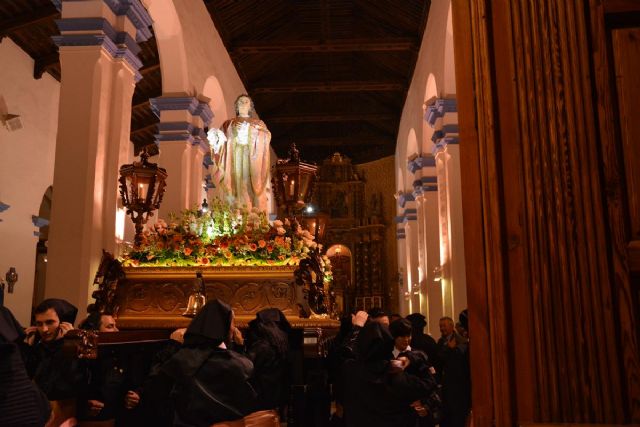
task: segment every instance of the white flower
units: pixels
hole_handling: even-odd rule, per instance
[[[281,227],[277,227],[276,230],[278,235],[282,236],[282,235],[286,234],[286,230],[285,229]]]
[[[285,218],[284,223],[284,225],[289,226],[291,225],[290,220],[287,218]]]
[[[283,227],[283,222],[281,220],[277,220],[277,219],[273,221],[273,226],[277,228],[279,228]]]

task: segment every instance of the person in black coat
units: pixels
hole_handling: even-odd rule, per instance
[[[45,424],[49,417],[51,411],[47,398],[37,386],[29,380],[21,355],[20,346],[25,336],[23,329],[14,317],[10,310],[0,305],[0,425],[7,427],[39,427]]]
[[[283,313],[278,308],[267,308],[258,312],[255,319],[249,322],[247,341],[247,355],[254,365],[254,372],[250,381],[257,394],[257,401],[256,410],[277,410],[287,402],[289,386],[288,371],[289,360],[288,355],[289,350],[288,335],[291,328]]]
[[[464,427],[471,406],[470,389],[470,374],[468,352],[468,340],[455,332],[453,319],[443,316],[439,325],[442,336],[438,342],[439,350],[438,358],[441,364],[441,368],[438,372],[442,386],[444,409],[444,418],[440,426],[447,427]]]
[[[206,426],[225,421],[239,420],[253,411],[256,404],[256,394],[249,381],[253,371],[253,364],[249,359],[226,348],[225,340],[229,340],[234,327],[233,322],[233,312],[229,306],[217,300],[208,302],[191,322],[185,334],[183,346],[148,379],[144,389],[143,402],[162,405],[169,396],[173,402],[175,410],[174,426]]]
[[[77,313],[77,308],[65,300],[57,299],[46,299],[34,309],[35,325],[26,329],[25,363],[29,376],[46,395],[52,406],[55,422],[62,422],[68,419],[75,418],[76,408],[76,399],[86,386],[87,382],[87,372],[85,362],[70,354],[63,353],[64,335],[72,329]]]
[[[431,392],[434,385],[403,370],[411,364],[408,359],[391,361],[394,341],[386,326],[376,322],[369,322],[362,329],[357,340],[357,359],[345,362],[343,372],[345,376],[344,415],[346,426],[353,427],[369,426],[374,427],[386,427],[390,426],[407,427],[415,425],[415,411],[411,405]]]
[[[429,335],[424,333],[424,329],[427,325],[425,316],[419,313],[414,313],[407,316],[406,318],[411,324],[411,346],[413,349],[423,351],[428,357],[429,363],[437,370],[440,366],[438,358],[439,349],[435,339]]]

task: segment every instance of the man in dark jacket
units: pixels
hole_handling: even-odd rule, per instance
[[[415,410],[411,405],[432,391],[434,384],[403,371],[409,361],[392,360],[394,341],[386,326],[376,322],[370,322],[363,327],[357,339],[357,359],[348,361],[344,365],[343,369],[346,384],[344,397],[345,417],[346,427],[386,427],[390,426],[407,427],[415,425]]]
[[[470,408],[470,375],[468,353],[468,340],[455,332],[454,321],[448,317],[442,317],[439,324],[442,336],[438,342],[439,352],[438,358],[441,364],[441,368],[438,372],[443,389],[444,419],[440,426],[445,427],[464,427]]]
[[[28,345],[25,352],[26,358],[26,366],[30,377],[46,395],[51,404],[54,415],[54,422],[63,422],[69,419],[75,419],[76,405],[76,399],[86,386],[87,378],[85,363],[75,357],[75,354],[67,354],[63,353],[64,335],[72,329],[77,313],[77,308],[65,300],[57,299],[47,299],[37,306],[34,312],[35,320],[35,325],[26,329],[27,337],[25,341]]]

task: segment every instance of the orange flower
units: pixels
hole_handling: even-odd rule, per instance
[[[232,257],[232,253],[230,251],[226,250],[223,253],[224,256],[228,259],[230,259]]]
[[[285,258],[285,256],[283,255],[278,255],[278,259],[280,260],[284,260]]]
[[[209,258],[205,257],[204,257],[200,259],[200,263],[204,265],[208,265],[209,263]]]
[[[174,242],[181,242],[182,240],[182,235],[180,234],[175,234],[173,237]]]
[[[185,255],[189,256],[193,251],[190,247],[185,247],[184,250]]]
[[[156,255],[151,254],[149,254],[146,256],[147,260],[151,260],[156,257],[154,256]]]
[[[285,241],[283,237],[281,236],[276,236],[275,241],[276,244],[280,246],[282,246],[283,245]]]
[[[157,243],[156,245],[158,249],[164,249],[165,247],[165,246],[164,242],[160,242],[162,241],[158,242]]]
[[[266,245],[266,241],[262,239],[261,238],[258,242],[258,246],[261,248],[264,248]]]
[[[226,241],[221,241],[220,244],[220,248],[225,249],[227,249],[229,247],[229,243]]]
[[[257,249],[257,245],[254,243],[250,243],[249,245],[249,249],[252,251],[256,251]]]
[[[268,252],[272,252],[274,248],[272,244],[268,244],[267,243],[266,248]]]

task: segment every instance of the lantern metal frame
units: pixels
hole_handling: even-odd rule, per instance
[[[312,197],[314,188],[317,178],[318,165],[301,161],[299,153],[294,143],[290,146],[288,159],[278,160],[276,164],[272,167],[272,188],[280,213],[284,211],[287,217],[295,217],[298,212],[302,210]]]
[[[156,164],[148,161],[149,155],[146,146],[140,153],[140,161],[135,161],[131,164],[125,164],[120,167],[120,171],[119,188],[123,206],[126,208],[126,214],[130,216],[135,226],[136,233],[134,242],[137,247],[142,243],[142,234],[143,228],[149,218],[154,215],[153,211],[159,209],[165,191],[167,174],[166,170],[160,167]]]

